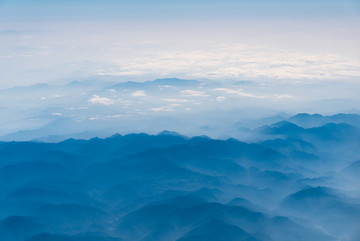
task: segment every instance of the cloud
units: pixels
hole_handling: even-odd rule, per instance
[[[224,92],[228,94],[232,94],[237,95],[243,97],[256,98],[263,99],[267,97],[263,96],[260,96],[245,92],[241,89],[236,89],[238,90],[226,88],[216,88],[212,90],[217,91],[219,91]]]
[[[115,59],[111,61],[110,71],[101,70],[102,75],[125,75],[132,76],[136,75],[140,76],[144,75],[159,76],[177,76],[185,78],[206,78],[213,79],[236,78],[246,78],[257,79],[261,78],[276,79],[331,79],[340,78],[347,79],[360,76],[360,62],[355,59],[350,59],[346,57],[334,54],[306,53],[299,51],[276,48],[265,45],[243,44],[224,44],[217,46],[210,46],[206,49],[196,49],[188,48],[181,51],[177,49],[171,49],[154,51],[150,52],[140,48],[134,54],[125,60]]]
[[[241,89],[237,89],[221,88],[215,88],[214,91],[219,91],[224,92],[228,94],[237,95],[243,97],[261,99],[270,99],[275,100],[290,99],[295,97],[289,94],[274,94],[260,95],[256,95],[251,93],[245,92]],[[224,96],[219,96],[215,99],[217,99],[217,101],[222,101],[226,99],[228,97]]]
[[[140,90],[133,92],[131,95],[134,97],[142,97],[146,96],[146,95],[145,91],[141,90]]]
[[[160,107],[151,108],[149,109],[156,112],[163,111],[170,112],[175,110],[171,107],[166,106],[162,106]]]
[[[182,93],[182,94],[186,96],[197,97],[205,97],[210,96],[204,92],[193,90],[184,90],[180,92]]]
[[[91,102],[93,104],[97,104],[110,105],[114,104],[114,101],[110,99],[105,97],[101,97],[97,95],[93,95],[93,97],[88,101]]]
[[[61,98],[66,96],[64,95],[56,94],[52,96],[55,98]]]
[[[215,99],[220,102],[224,101],[227,97],[225,96],[219,96]]]
[[[94,75],[103,76],[131,76],[142,75],[143,73],[142,71],[138,70],[134,70],[116,71],[98,70],[94,73]]]
[[[281,95],[275,95],[273,96],[277,99],[290,99],[295,97],[293,96],[288,94],[285,94]]]
[[[171,104],[171,106],[178,107],[178,106],[182,106],[182,105],[178,103],[175,103]]]
[[[182,103],[193,102],[193,100],[182,99],[170,98],[163,98],[162,100],[167,102],[171,102]]]
[[[161,89],[164,88],[174,88],[174,86],[166,85],[161,85],[157,86]]]
[[[113,114],[115,115],[111,115],[105,116],[108,118],[120,118],[124,116],[121,114]]]

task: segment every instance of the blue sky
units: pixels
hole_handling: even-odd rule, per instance
[[[221,81],[243,79],[254,81],[340,81],[357,84],[360,73],[360,51],[358,47],[360,36],[360,5],[358,1],[350,0],[287,1],[283,0],[265,1],[266,0],[242,1],[229,0],[221,1],[210,0],[182,1],[111,1],[88,1],[0,0],[0,78],[1,89],[13,86],[35,84],[41,82],[50,83],[67,82],[74,79],[99,78],[115,78],[120,81],[133,80],[143,81],[160,77],[201,78]]]
[[[207,1],[202,0],[192,1],[165,1],[161,0],[149,1],[114,1],[110,0],[102,1],[84,1],[80,0],[76,1],[57,1],[31,0],[27,1],[13,0],[2,0],[0,3],[2,19],[14,20],[64,20],[69,18],[76,19],[89,19],[93,18],[112,19],[136,18],[145,19],[151,18],[172,20],[178,18],[182,19],[187,18],[199,19],[216,18],[298,18],[309,17],[314,18],[359,17],[360,5],[358,1],[354,0],[340,0],[294,1],[277,0],[267,1],[262,0],[246,1],[239,1],[231,0],[217,1],[213,0]]]

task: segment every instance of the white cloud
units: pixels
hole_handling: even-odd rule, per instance
[[[332,54],[306,53],[299,51],[290,50],[275,48],[264,45],[251,45],[225,44],[217,46],[211,46],[207,49],[199,49],[195,50],[190,48],[182,51],[176,49],[155,51],[149,52],[139,50],[138,54],[125,60],[113,60],[109,71],[104,71],[99,74],[106,75],[143,75],[164,76],[164,72],[168,76],[181,76],[187,78],[208,78],[212,79],[235,78],[260,78],[283,79],[310,79],[351,78],[360,76],[360,62],[338,55]],[[118,68],[118,72],[113,70]]]
[[[290,99],[295,97],[289,94],[273,94],[261,95],[257,95],[250,93],[245,92],[241,89],[237,89],[221,88],[215,88],[214,91],[219,91],[224,92],[228,94],[238,95],[238,96],[251,98],[264,99],[281,100],[286,99]],[[217,99],[218,101],[222,101],[226,98],[228,98],[225,96],[218,96]]]
[[[133,92],[131,95],[134,97],[142,97],[146,96],[146,95],[145,91],[141,90],[140,90]]]
[[[114,115],[109,115],[105,117],[107,118],[120,118],[124,116],[120,114],[116,114]]]
[[[163,98],[162,100],[166,101],[167,102],[173,102],[180,103],[193,102],[193,100],[182,99],[170,98]]]
[[[294,96],[286,94],[282,94],[284,95],[275,95],[273,96],[277,99],[289,99],[294,98]]]
[[[59,98],[65,97],[65,95],[56,94],[52,97]]]
[[[89,119],[87,120],[110,120],[116,118],[121,118],[124,116],[121,114],[115,114],[111,115],[99,115],[87,118]]]
[[[219,91],[224,92],[228,94],[232,94],[237,95],[243,97],[256,98],[263,99],[267,97],[263,96],[260,96],[245,92],[241,89],[236,89],[238,90],[226,88],[216,88],[212,90],[217,91]]]
[[[91,102],[93,104],[97,104],[110,105],[114,104],[114,101],[110,99],[105,97],[101,97],[97,95],[93,95],[93,97],[88,101]]]
[[[170,112],[175,110],[171,107],[163,106],[159,107],[151,108],[149,109],[156,112],[163,111]]]
[[[113,71],[99,70],[95,72],[94,75],[103,76],[134,76],[143,74],[144,73],[139,70],[133,70],[117,71]]]
[[[161,85],[157,86],[161,89],[164,88],[175,88],[173,86],[167,85]]]
[[[196,97],[203,97],[210,96],[204,92],[193,90],[184,90],[180,92],[182,93],[182,94],[187,96]]]

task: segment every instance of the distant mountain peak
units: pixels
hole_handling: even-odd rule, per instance
[[[162,131],[157,134],[158,136],[162,135],[175,136],[184,137],[183,135],[179,134],[180,133],[173,131],[165,130],[163,131]]]
[[[333,196],[334,194],[333,195],[334,190],[330,188],[326,187],[318,186],[316,187],[312,187],[305,189],[299,191],[291,195],[291,197],[297,199],[312,198],[316,198]]]
[[[300,129],[300,127],[293,123],[289,121],[282,121],[275,123],[271,125],[271,127],[275,127],[278,128],[286,126],[299,127]]]
[[[301,113],[299,113],[297,114],[291,118],[302,117],[323,117],[323,115],[315,113],[316,114]]]

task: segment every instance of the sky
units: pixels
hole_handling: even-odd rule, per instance
[[[217,0],[177,1],[88,1],[0,0],[1,88],[7,88],[12,86],[32,84],[39,82],[64,81],[73,78],[86,78],[98,76],[117,77],[120,81],[128,79],[145,80],[158,77],[207,78],[220,80],[242,78],[254,80],[263,79],[298,79],[335,80],[356,81],[360,74],[359,26],[360,10],[360,2],[351,0],[341,1],[335,0],[321,1],[289,1],[279,0],[267,1],[259,0],[251,1]]]
[[[210,84],[215,89],[229,90],[239,81],[248,81],[255,84],[249,89],[226,91],[213,97],[214,101],[219,97],[228,101],[221,104],[234,108],[239,104],[238,99],[231,101],[234,94],[244,99],[241,103],[245,103],[254,96],[292,96],[307,102],[307,107],[296,110],[307,112],[322,112],[321,108],[311,108],[310,102],[336,100],[337,109],[327,105],[326,112],[349,111],[359,112],[360,104],[360,27],[360,2],[356,0],[319,0],[315,1],[255,0],[249,1],[221,0],[195,0],[169,1],[161,0],[119,1],[111,0],[97,1],[93,0],[57,1],[33,0],[0,0],[0,90],[43,83],[50,85],[65,85],[73,81],[121,82],[132,81],[144,82],[162,78],[176,78],[198,80]],[[12,104],[3,96],[0,108],[12,108],[16,113],[20,113],[20,106],[26,104],[34,106],[36,102],[27,101],[16,95],[18,105]],[[287,97],[272,103],[274,109],[294,112],[294,107]],[[88,99],[111,98],[107,96],[101,96],[100,91],[83,100],[88,104],[95,104]],[[150,110],[159,109],[162,105],[145,107]],[[268,107],[265,102],[258,103],[259,107]],[[133,109],[144,109],[141,103]],[[47,114],[65,112],[58,110]],[[62,92],[54,96],[65,96]],[[43,104],[42,108],[52,108]],[[35,98],[43,98],[42,94]]]

